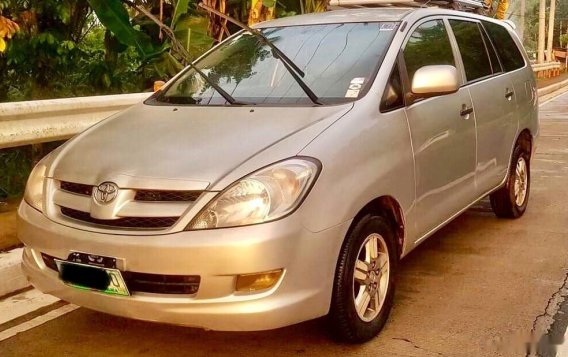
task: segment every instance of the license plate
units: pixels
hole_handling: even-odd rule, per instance
[[[118,269],[101,267],[66,261],[56,260],[60,279],[68,285],[80,289],[97,291],[112,295],[119,295],[126,296],[130,295],[121,273]]]

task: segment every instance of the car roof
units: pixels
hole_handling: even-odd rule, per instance
[[[278,27],[340,23],[373,22],[391,22],[401,21],[407,17],[413,20],[423,17],[435,15],[448,15],[465,17],[488,21],[502,25],[506,22],[496,20],[488,17],[467,12],[431,7],[418,8],[392,7],[376,7],[374,8],[364,8],[333,10],[319,13],[315,13],[286,17],[260,23],[253,26],[257,28]]]
[[[337,10],[286,17],[260,23],[255,26],[257,28],[276,27],[280,27],[302,25],[313,25],[320,24],[341,23],[372,22],[399,21],[409,13],[415,11],[415,9],[409,8],[364,8]]]

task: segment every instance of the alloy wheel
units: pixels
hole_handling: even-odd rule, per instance
[[[524,203],[526,197],[528,185],[528,175],[527,164],[524,158],[521,156],[518,160],[516,166],[515,175],[514,188],[515,202],[517,206],[522,206]]]
[[[377,317],[385,301],[388,287],[390,270],[389,255],[386,243],[384,239],[380,234],[371,233],[364,241],[360,248],[358,253],[354,271],[353,288],[355,308],[360,319],[366,322],[371,321]]]

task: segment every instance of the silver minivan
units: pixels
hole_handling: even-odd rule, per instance
[[[477,15],[441,9],[377,8],[342,10],[279,19],[257,25],[255,30],[238,32],[209,51],[144,102],[99,123],[64,144],[41,161],[32,172],[19,211],[18,236],[25,245],[22,267],[35,288],[69,302],[102,312],[144,320],[229,331],[266,330],[326,316],[334,335],[343,340],[362,343],[380,332],[393,305],[394,280],[399,260],[456,216],[488,194],[497,217],[519,218],[527,208],[530,184],[530,163],[538,133],[536,83],[527,57],[511,25]]]

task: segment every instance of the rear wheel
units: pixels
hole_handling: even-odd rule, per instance
[[[530,166],[529,155],[518,143],[514,150],[509,175],[505,185],[497,191],[490,195],[490,200],[492,208],[496,216],[503,218],[518,218],[522,216],[527,208],[530,190]]]
[[[355,343],[364,342],[376,336],[384,326],[392,307],[394,292],[394,274],[396,266],[396,252],[394,235],[391,227],[385,219],[379,216],[368,215],[359,220],[348,236],[342,248],[336,271],[332,301],[329,317],[333,334],[339,340]]]

